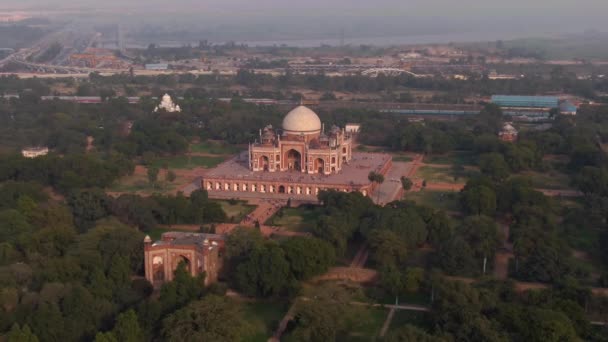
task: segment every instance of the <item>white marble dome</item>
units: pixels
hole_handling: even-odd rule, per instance
[[[283,120],[282,127],[286,133],[309,134],[313,134],[320,133],[322,126],[320,119],[316,113],[307,107],[301,105],[290,111]]]

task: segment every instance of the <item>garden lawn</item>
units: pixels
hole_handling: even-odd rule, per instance
[[[384,308],[376,307],[369,307],[363,308],[362,306],[361,310],[365,312],[361,313],[364,318],[351,330],[349,335],[345,337],[345,340],[350,341],[371,341],[376,339],[382,328],[384,322],[388,316],[389,310]]]
[[[528,171],[520,173],[513,177],[521,177],[526,178],[530,180],[534,188],[547,189],[571,189],[570,182],[571,181],[569,175],[554,170],[550,170],[546,172]]]
[[[414,177],[425,179],[429,183],[442,183],[457,184],[466,183],[468,179],[475,176],[479,174],[479,171],[467,169],[461,170],[454,170],[451,168],[438,168],[427,166],[420,167]]]
[[[203,142],[199,143],[190,145],[190,150],[192,153],[196,153],[216,155],[230,155],[238,153],[240,151],[239,147],[232,145],[224,143],[218,142]]]
[[[431,164],[459,165],[465,166],[468,165],[477,165],[477,162],[475,158],[475,155],[469,152],[453,152],[445,154],[424,156],[424,163]]]
[[[448,192],[440,191],[434,191],[424,189],[417,192],[406,192],[403,199],[414,201],[418,204],[427,206],[446,211],[459,211],[460,208],[459,203],[459,193],[455,192],[447,191]]]
[[[430,313],[415,311],[397,310],[389,327],[387,334],[407,324],[415,326],[420,328],[424,330],[431,330],[429,314]]]
[[[228,218],[229,222],[237,223],[242,221],[244,217],[250,213],[255,210],[256,206],[254,205],[250,205],[245,201],[240,201],[218,200],[212,200],[215,202],[219,203],[226,214],[227,218]]]
[[[214,167],[223,162],[227,158],[220,156],[193,156],[189,157],[185,155],[179,155],[181,156],[164,157],[158,158],[153,161],[151,166],[159,168],[163,168],[166,166],[170,169],[191,169],[199,167],[208,168]]]
[[[283,227],[290,231],[303,232],[307,232],[311,230],[312,226],[316,224],[316,219],[321,209],[317,207],[305,206],[301,206],[296,208],[284,208],[280,210],[267,220],[266,225],[277,226]]]
[[[107,191],[113,192],[130,193],[134,193],[139,192],[152,194],[153,193],[161,193],[173,191],[178,185],[177,180],[171,183],[163,180],[164,177],[159,176],[159,181],[152,185],[148,180],[147,175],[143,174],[135,174],[130,176],[126,176],[114,182],[111,186],[107,188]]]

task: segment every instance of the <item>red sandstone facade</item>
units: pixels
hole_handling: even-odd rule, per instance
[[[222,254],[224,245],[224,241],[222,235],[173,232],[169,232],[162,235],[161,240],[153,243],[149,236],[144,239],[145,269],[145,277],[155,288],[159,288],[166,282],[173,280],[175,270],[180,263],[184,262],[188,271],[193,277],[205,272],[205,286],[217,281],[219,271],[222,265]]]
[[[267,197],[273,198],[277,195],[284,194],[288,197],[314,200],[321,190],[333,190],[347,192],[360,192],[365,195],[370,194],[376,185],[366,179],[370,171],[386,175],[392,165],[392,158],[388,154],[353,153],[352,149],[355,135],[361,126],[351,123],[348,130],[333,126],[327,133],[316,113],[304,106],[299,106],[288,113],[285,117],[280,130],[276,130],[270,125],[261,130],[259,139],[250,145],[246,156],[240,155],[207,172],[201,180],[201,188],[207,190],[211,197],[233,197],[237,198],[250,197],[262,198]]]
[[[241,195],[248,193],[255,193],[257,197],[263,198],[266,194],[285,194],[295,198],[315,198],[321,190],[333,190],[347,192],[360,192],[367,197],[374,189],[376,184],[370,182],[366,179],[368,171],[374,171],[386,175],[392,166],[392,160],[389,156],[380,160],[380,164],[374,170],[364,170],[363,181],[357,182],[348,180],[348,170],[344,171],[345,175],[333,181],[331,177],[319,176],[314,178],[310,177],[298,177],[296,172],[276,173],[262,179],[258,178],[254,176],[232,177],[228,175],[207,176],[203,177],[201,187],[209,192],[210,196],[221,193],[238,198]]]

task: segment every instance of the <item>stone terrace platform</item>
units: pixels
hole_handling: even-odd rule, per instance
[[[386,175],[392,166],[392,158],[389,154],[373,153],[354,153],[351,161],[337,174],[326,175],[302,173],[297,171],[277,172],[250,171],[247,166],[248,160],[246,151],[208,171],[202,178],[202,187],[209,192],[210,197],[259,198],[270,198],[285,197],[315,199],[317,194],[321,190],[331,189],[348,192],[358,191],[366,195],[372,192],[374,185],[368,179],[369,172],[373,171]]]

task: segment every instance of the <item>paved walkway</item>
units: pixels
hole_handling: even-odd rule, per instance
[[[378,186],[371,195],[373,201],[378,204],[382,205],[400,199],[403,190],[402,189],[401,177],[408,175],[413,167],[413,163],[409,162],[393,162],[393,164],[386,176],[383,183]]]

